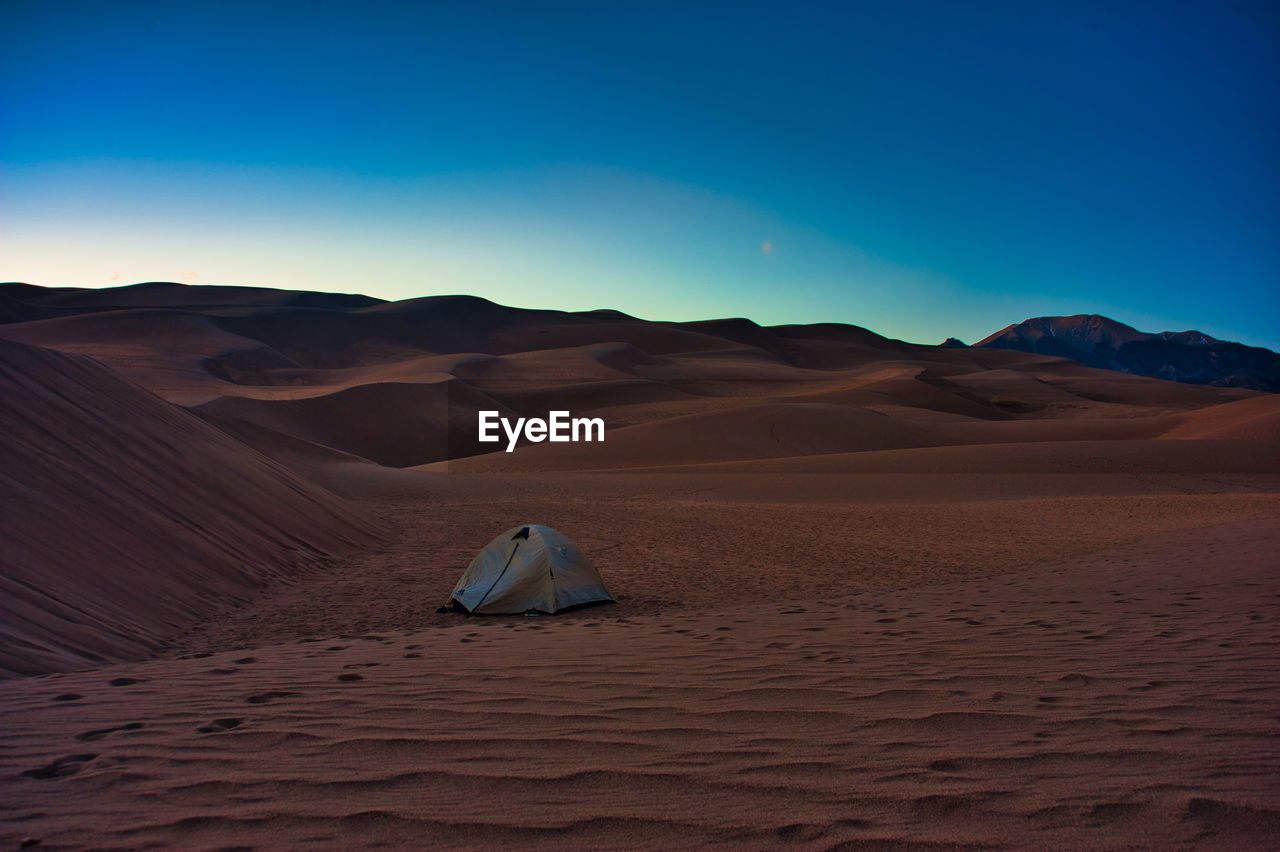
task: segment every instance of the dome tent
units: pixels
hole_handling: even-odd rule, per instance
[[[472,561],[460,578],[451,595],[450,605],[472,614],[516,614],[530,612],[552,613],[585,604],[614,601],[594,567],[568,538],[546,526],[524,525],[510,529],[493,539]]]

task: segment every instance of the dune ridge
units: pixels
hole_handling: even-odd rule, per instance
[[[39,315],[0,325],[0,337],[95,357],[125,376],[171,401],[209,413],[231,428],[264,436],[263,446],[303,440],[385,465],[409,467],[454,461],[457,470],[558,470],[648,466],[642,463],[730,460],[975,443],[1117,438],[1145,440],[1181,427],[1171,437],[1217,437],[1184,417],[1193,412],[1258,396],[1256,391],[1186,385],[1087,367],[1072,361],[1011,350],[924,346],[888,339],[854,325],[763,326],[742,318],[680,323],[646,321],[614,312],[568,312],[509,308],[471,296],[434,296],[389,303],[354,296],[156,284],[97,291],[53,290],[6,284],[5,297]],[[615,449],[525,446],[510,458],[493,458],[476,439],[475,416],[480,408],[536,418],[553,409],[606,418]],[[1259,409],[1237,406],[1219,416],[1222,437],[1234,437],[1233,418]],[[1245,437],[1273,437],[1263,418]],[[267,441],[263,429],[281,434]]]

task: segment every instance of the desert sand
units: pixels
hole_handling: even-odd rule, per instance
[[[87,291],[5,285],[0,347],[4,485],[0,713],[0,840],[54,847],[439,846],[449,848],[1275,848],[1280,820],[1280,395],[1158,381],[1018,352],[915,346],[851,326],[761,327],[744,320],[657,324],[610,312],[520,311],[461,296],[388,304],[354,296],[166,285]],[[497,532],[527,521],[566,532],[598,566],[619,603],[547,617],[473,617],[436,613],[469,558]],[[604,444],[536,444],[490,453],[473,440],[477,407],[530,417],[558,407],[607,420]]]

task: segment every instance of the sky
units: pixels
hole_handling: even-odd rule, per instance
[[[1099,312],[1149,331],[1190,329],[1280,351],[1280,6],[1273,2],[1049,2],[647,3],[7,2],[0,6],[0,280],[97,287],[157,280],[357,292],[388,299],[466,292],[516,306],[581,310],[608,307],[650,319],[687,320],[743,315],[763,324],[844,321],[915,342],[977,339],[1030,316]]]

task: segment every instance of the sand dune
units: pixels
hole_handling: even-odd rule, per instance
[[[230,417],[221,417],[209,411],[197,409],[193,412],[223,432],[263,455],[283,464],[296,472],[304,472],[329,465],[340,464],[351,464],[367,466],[377,466],[373,462],[361,456],[354,455],[243,420]]]
[[[124,377],[174,402],[185,403],[212,395],[231,377],[224,369],[220,375],[206,368],[206,362],[257,364],[259,371],[266,367],[298,367],[289,359],[262,343],[218,328],[211,317],[185,310],[133,309],[80,314],[1,327],[4,338],[65,352],[93,356]]]
[[[367,383],[323,395],[278,400],[220,397],[195,409],[229,420],[238,420],[355,455],[380,464],[402,467],[473,453],[478,449],[475,411],[481,407],[511,414],[510,409],[455,379],[443,382]]]
[[[818,403],[792,403],[742,406],[727,410],[669,418],[611,431],[602,444],[530,444],[517,453],[492,453],[450,461],[450,470],[469,471],[608,469],[703,463],[737,459],[753,459],[896,448],[915,445],[927,440],[915,425],[869,409]]]
[[[3,337],[94,357],[160,395],[231,422],[263,429],[384,464],[411,466],[486,452],[471,433],[480,407],[534,417],[556,409],[605,418],[611,430],[604,448],[525,447],[513,455],[463,463],[460,470],[597,469],[965,443],[1145,439],[1180,428],[1172,437],[1232,436],[1233,408],[1197,427],[1179,416],[1257,395],[1247,391],[1197,387],[1092,369],[1069,361],[1010,351],[918,346],[885,338],[855,326],[824,324],[767,328],[740,318],[689,323],[650,322],[607,311],[577,313],[509,308],[472,297],[443,295],[387,304],[352,296],[156,284],[89,292],[6,285],[6,297],[48,318],[0,326]],[[779,428],[759,434],[770,412],[779,413]],[[1258,424],[1242,437],[1260,437]]]
[[[2,600],[0,614],[0,674],[32,674],[146,655],[201,616],[246,600],[270,580],[292,577],[318,564],[327,555],[369,544],[379,523],[354,506],[297,477],[190,414],[124,381],[94,361],[0,340],[0,476],[4,483]]]
[[[0,681],[0,841],[16,846],[220,848],[250,846],[514,848],[1272,848],[1280,827],[1275,720],[1279,715],[1280,414],[1274,394],[1164,382],[1017,351],[920,346],[841,324],[763,327],[744,319],[657,323],[606,310],[573,313],[509,308],[464,295],[385,303],[362,296],[154,284],[97,291],[0,284],[0,537],[0,675],[54,673]],[[470,618],[436,611],[470,558],[500,530],[532,521],[566,532],[600,568],[618,603],[550,618]],[[535,418],[554,408],[606,419],[603,444],[524,443],[511,453],[476,440],[477,410]]]
[[[1280,473],[1280,454],[1271,442],[1238,440],[1194,440],[1182,445],[1155,441],[1109,440],[1024,442],[940,446],[887,451],[871,451],[709,463],[696,467],[697,473],[728,472],[864,474],[1017,474],[1031,476],[1067,474],[1096,475],[1116,474],[1149,476],[1170,475],[1274,476]]]
[[[1181,417],[1178,425],[1163,433],[1161,437],[1171,439],[1227,439],[1280,441],[1280,395],[1269,394],[1228,403],[1192,412]]]

